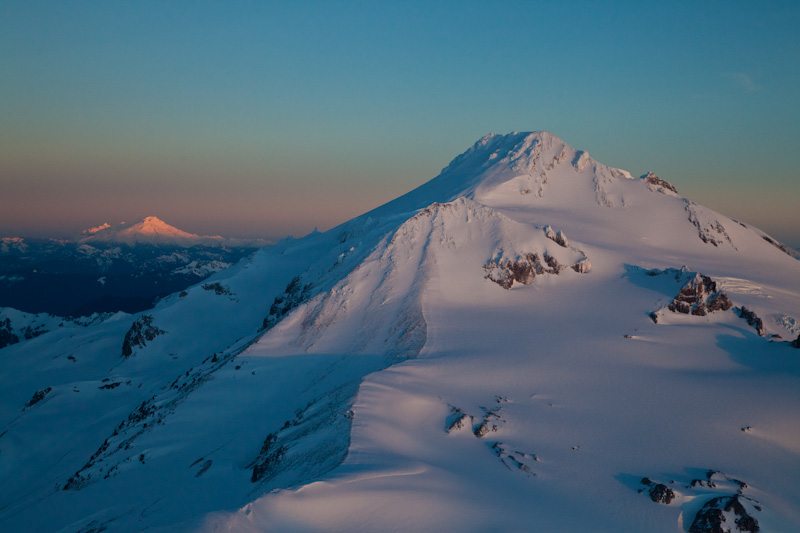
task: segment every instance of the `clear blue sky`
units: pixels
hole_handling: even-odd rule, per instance
[[[605,163],[639,174],[652,170],[695,201],[758,226],[791,245],[800,247],[800,2],[335,2],[207,2],[89,1],[60,2],[0,1],[0,235],[65,234],[105,222],[133,221],[152,214],[192,232],[277,237],[328,228],[391,199],[435,176],[450,160],[487,132],[548,130]]]

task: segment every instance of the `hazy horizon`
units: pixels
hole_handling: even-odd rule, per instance
[[[663,5],[518,2],[442,4],[418,3],[390,4],[305,2],[291,5],[205,2],[64,3],[11,1],[0,4],[0,95],[4,104],[0,132],[0,236],[64,237],[103,223],[134,222],[152,214],[190,233],[275,239],[333,227],[422,185],[485,133],[547,130],[601,162],[640,175],[651,170],[694,201],[758,227],[791,247],[800,247],[800,175],[794,157],[800,138],[800,104],[796,97],[800,76],[800,45],[796,37],[800,6],[794,3],[673,3]]]

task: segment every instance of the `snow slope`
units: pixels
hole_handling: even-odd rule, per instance
[[[0,529],[45,531],[134,530],[279,531],[399,530],[690,531],[718,515],[771,532],[800,529],[800,351],[789,342],[800,336],[800,263],[761,232],[686,200],[664,182],[604,166],[547,132],[488,135],[419,189],[327,232],[283,241],[136,316],[118,316],[87,328],[57,329],[0,351],[2,374],[12,376],[0,405]]]

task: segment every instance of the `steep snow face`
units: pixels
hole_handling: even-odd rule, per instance
[[[715,518],[720,507],[733,519],[756,520],[765,531],[800,528],[797,458],[800,453],[800,363],[790,341],[800,333],[800,264],[756,231],[687,201],[653,176],[638,178],[601,165],[551,134],[487,135],[425,186],[330,231],[283,241],[137,315],[117,315],[85,328],[59,328],[0,350],[1,373],[11,376],[0,403],[0,530],[165,530],[258,531],[281,530],[527,530],[532,523],[546,531],[679,531]]]

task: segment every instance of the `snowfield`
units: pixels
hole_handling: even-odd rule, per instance
[[[796,531],[800,523],[800,263],[769,236],[683,198],[671,185],[651,174],[640,178],[605,166],[551,134],[538,132],[485,136],[429,182],[399,198],[327,232],[278,243],[139,314],[96,317],[93,322],[58,327],[0,350],[4,386],[0,406],[0,529],[10,531],[486,531]]]

